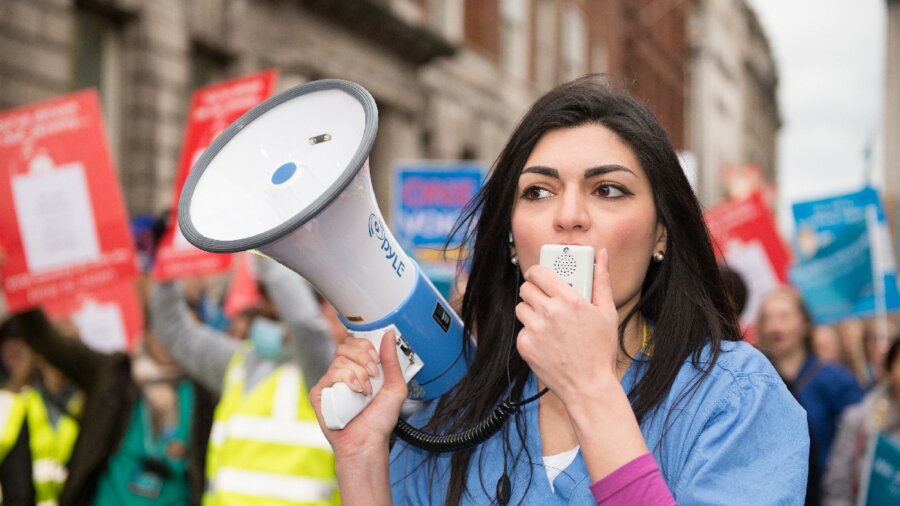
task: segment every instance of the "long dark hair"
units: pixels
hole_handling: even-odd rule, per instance
[[[514,314],[519,284],[518,266],[511,265],[508,238],[519,175],[538,140],[548,131],[591,123],[602,125],[616,133],[634,152],[649,180],[659,221],[668,229],[665,261],[658,263],[652,262],[645,278],[639,302],[619,325],[619,343],[623,350],[623,328],[638,313],[655,323],[654,350],[642,378],[628,394],[639,422],[663,400],[688,355],[704,378],[717,358],[721,340],[740,340],[740,330],[718,269],[700,207],[670,141],[653,115],[637,100],[609,85],[602,77],[590,76],[561,85],[540,98],[522,119],[496,161],[488,179],[457,225],[471,249],[471,268],[460,314],[468,334],[477,335],[477,350],[468,374],[453,391],[441,398],[428,427],[435,430],[454,430],[470,427],[487,416],[494,406],[508,395],[520,401],[531,370],[516,351],[515,339],[520,326]],[[458,504],[466,490],[466,478],[473,450],[453,454],[447,504]],[[712,343],[712,361],[700,361],[701,350],[707,342]],[[516,429],[524,442],[522,417],[517,417]]]

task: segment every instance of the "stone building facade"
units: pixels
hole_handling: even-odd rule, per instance
[[[659,116],[678,149],[690,148],[687,109],[689,61],[686,30],[694,1],[622,0],[191,0],[0,0],[0,110],[37,101],[89,86],[99,88],[112,149],[130,214],[157,213],[168,205],[191,92],[198,87],[225,78],[274,67],[280,71],[279,90],[314,79],[329,77],[355,80],[371,91],[379,106],[379,134],[370,158],[375,191],[385,214],[390,210],[391,167],[398,161],[412,159],[473,159],[491,165],[508,135],[531,101],[556,84],[584,73],[606,72],[623,82]],[[739,109],[740,94],[728,105]]]
[[[885,75],[885,95],[884,156],[885,192],[888,205],[889,213],[893,215],[897,252],[900,253],[900,188],[900,0],[887,0],[887,41]]]
[[[778,72],[767,38],[755,14],[744,1],[697,0],[689,24],[691,62],[690,123],[690,148],[697,162],[696,191],[705,206],[715,205],[729,194],[724,176],[728,169],[753,163],[770,183],[775,180],[777,153],[777,137],[781,122],[777,98]]]

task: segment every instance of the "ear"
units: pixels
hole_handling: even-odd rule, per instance
[[[660,251],[664,253],[667,251],[667,229],[662,223],[658,223],[655,232],[657,240],[656,241],[654,251]]]

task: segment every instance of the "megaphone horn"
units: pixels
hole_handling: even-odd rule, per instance
[[[197,161],[187,179],[179,200],[178,221],[184,237],[200,249],[217,253],[257,250],[302,275],[333,304],[349,331],[370,336],[379,342],[384,329],[395,328],[401,337],[397,342],[398,354],[402,354],[411,398],[427,400],[436,398],[453,387],[465,373],[469,360],[464,356],[462,322],[413,260],[408,257],[385,225],[372,190],[368,162],[378,125],[377,107],[371,95],[360,85],[343,80],[321,80],[294,87],[254,107],[223,131]],[[339,384],[323,392],[323,415],[329,428],[342,428],[372,399]]]

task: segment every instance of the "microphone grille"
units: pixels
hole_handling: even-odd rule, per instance
[[[555,272],[562,277],[568,277],[575,273],[577,265],[575,258],[571,254],[565,253],[560,255],[554,260],[553,267]]]

